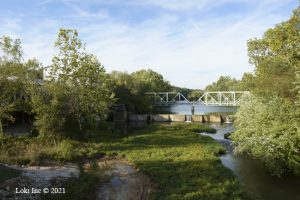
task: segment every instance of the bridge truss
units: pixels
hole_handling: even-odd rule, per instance
[[[239,106],[245,99],[249,98],[251,92],[247,91],[219,91],[217,92],[206,92],[196,101],[189,101],[184,95],[179,92],[149,92],[145,94],[150,95],[152,96],[154,100],[154,104],[159,105],[168,105],[177,103],[186,104],[203,104],[209,106]]]
[[[149,92],[145,94],[152,95],[153,95],[154,99],[154,103],[156,104],[160,104],[165,105],[177,103],[188,103],[190,102],[184,95],[179,92]]]
[[[238,106],[246,99],[250,96],[250,92],[248,91],[221,91],[217,92],[205,92],[198,100],[198,102],[200,102],[206,105],[219,106]]]

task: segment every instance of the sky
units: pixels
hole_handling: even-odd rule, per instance
[[[1,0],[0,5],[0,36],[5,35],[21,39],[26,59],[34,57],[41,61],[44,66],[50,65],[52,57],[56,52],[54,45],[59,28],[66,28],[77,29],[80,39],[85,43],[88,52],[95,54],[108,72],[115,70],[131,72],[142,69],[151,69],[160,73],[173,85],[197,89],[202,88],[216,80],[222,75],[228,75],[240,79],[244,72],[252,72],[254,67],[249,64],[247,53],[247,40],[254,38],[260,38],[266,30],[283,21],[289,19],[293,10],[299,6],[299,0]]]

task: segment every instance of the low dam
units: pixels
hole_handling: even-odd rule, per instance
[[[172,104],[174,105],[164,106],[160,108],[161,114],[141,114],[127,113],[125,105],[121,105],[115,106],[114,111],[114,115],[113,117],[114,121],[125,121],[158,122],[206,122],[220,123],[223,122],[230,122],[229,115],[233,114],[237,111],[237,107],[221,106],[211,106],[199,105],[177,104]]]
[[[159,122],[186,122],[184,121],[191,122],[211,122],[215,123],[228,122],[230,120],[228,115],[219,115],[215,114],[205,115],[194,115],[176,114],[129,114],[128,116],[128,120],[131,121],[140,121]]]

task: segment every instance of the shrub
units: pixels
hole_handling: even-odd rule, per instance
[[[297,174],[300,174],[300,156],[299,152],[300,148],[300,132],[297,112],[292,104],[274,96],[271,100],[263,101],[255,97],[241,105],[236,117],[235,125],[237,129],[231,137],[235,146],[235,152],[240,153],[245,152],[263,161],[266,165],[271,173],[280,177],[285,172],[291,171]]]

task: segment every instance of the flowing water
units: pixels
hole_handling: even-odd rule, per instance
[[[230,140],[224,138],[224,134],[230,132],[234,131],[232,124],[213,124],[212,126],[217,129],[217,133],[213,134],[201,133],[203,135],[207,135],[213,138],[218,141],[228,149],[228,153],[220,157],[223,165],[232,170],[236,175],[249,194],[251,194],[258,199],[265,200],[300,200],[300,178],[291,175],[280,178],[275,177],[270,175],[263,164],[260,161],[252,159],[252,158],[246,155],[235,155],[233,154]]]

